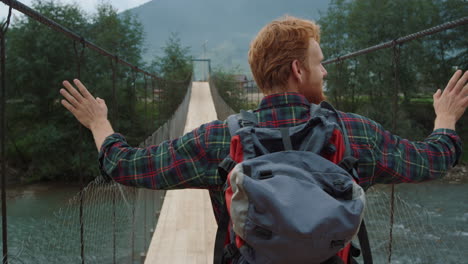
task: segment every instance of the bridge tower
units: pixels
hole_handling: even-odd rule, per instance
[[[205,82],[209,81],[209,79],[211,75],[211,59],[192,59],[193,65],[193,72],[194,70],[193,76],[193,80],[196,81],[200,81]]]

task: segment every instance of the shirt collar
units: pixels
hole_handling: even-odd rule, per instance
[[[258,110],[283,106],[288,105],[303,105],[307,107],[310,107],[310,103],[307,101],[306,97],[299,93],[291,92],[285,92],[283,93],[279,93],[266,96],[262,99],[259,105],[259,109]]]

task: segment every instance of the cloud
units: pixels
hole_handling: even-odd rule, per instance
[[[148,0],[109,0],[104,2],[108,2],[118,9],[119,12],[128,9],[136,7],[150,1]],[[93,13],[96,7],[102,0],[61,0],[56,2],[67,3],[76,3],[84,10],[89,13]],[[2,2],[0,5],[0,21],[4,20],[7,16],[9,7]],[[32,5],[33,0],[20,0],[20,2],[28,6]],[[17,15],[21,14],[16,11],[12,11]]]

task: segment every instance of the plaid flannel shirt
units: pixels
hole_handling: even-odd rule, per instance
[[[135,148],[128,145],[124,137],[116,132],[106,138],[99,153],[100,168],[103,175],[125,185],[155,189],[205,188],[209,190],[216,218],[220,215],[218,209],[224,202],[222,187],[224,183],[217,170],[218,164],[228,155],[231,136],[226,122],[217,120],[203,125],[177,139],[166,141],[158,145],[141,148]],[[387,131],[379,124],[367,118],[356,114],[339,112],[347,131],[352,151],[352,155],[358,159],[358,173],[361,185],[365,188],[378,183],[403,183],[420,182],[442,177],[446,171],[454,166],[461,155],[461,140],[454,130],[446,129],[436,129],[424,141],[416,142],[403,139]],[[290,127],[306,122],[310,117],[310,105],[304,96],[297,93],[282,93],[264,97],[256,112],[260,127]]]

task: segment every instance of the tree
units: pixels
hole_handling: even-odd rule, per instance
[[[80,65],[81,79],[96,95],[106,99],[111,98],[111,81],[110,60],[88,49],[85,49],[81,58],[82,45],[73,41],[28,17],[20,17],[19,21],[13,24],[7,34],[7,93],[8,104],[7,108],[8,134],[7,157],[10,165],[22,170],[26,181],[49,179],[75,179],[79,172],[90,178],[98,174],[95,164],[96,152],[91,135],[86,129],[82,129],[82,138],[79,137],[79,125],[74,119],[60,104],[58,91],[62,80],[68,80],[78,77],[78,61]],[[54,1],[37,1],[32,4],[35,10],[89,40],[133,63],[141,63],[142,28],[135,18],[128,15],[119,16],[111,5],[101,5],[96,15],[91,18],[75,5],[61,4]],[[135,119],[132,124],[133,138],[142,138],[141,128],[143,127],[142,113],[132,112]],[[118,71],[118,81],[130,79],[130,70],[120,65]],[[127,95],[119,90],[121,109],[128,109],[123,98]],[[129,111],[120,111],[119,114],[128,120],[125,116]],[[126,85],[119,84],[119,88]]]
[[[157,72],[160,76],[162,78],[166,80],[177,81],[185,80],[191,76],[193,69],[192,58],[193,57],[189,55],[190,51],[190,47],[183,47],[180,39],[177,33],[171,33],[171,34],[164,47],[163,48],[163,52],[165,54],[161,57],[157,56],[153,61],[152,66],[155,72]]]
[[[116,130],[120,131],[125,134],[128,140],[133,144],[138,144],[141,139],[145,136],[144,116],[137,112],[137,105],[139,101],[136,95],[138,87],[142,87],[142,75],[136,73],[128,67],[116,64],[115,59],[102,56],[89,56],[87,63],[87,68],[90,74],[89,79],[93,86],[95,93],[101,97],[106,98],[109,105],[109,116]],[[97,8],[97,12],[91,18],[91,22],[89,26],[89,37],[92,42],[120,58],[136,66],[141,67],[143,66],[141,55],[144,37],[143,27],[137,18],[129,12],[118,14],[116,9],[109,3],[101,3]],[[116,88],[115,95],[112,86],[113,74],[115,74]]]
[[[11,28],[7,35],[7,43],[8,99],[11,103],[7,107],[8,132],[9,142],[7,146],[8,160],[14,166],[24,170],[27,178],[32,180],[44,178],[52,178],[57,175],[70,173],[76,164],[71,156],[65,154],[69,151],[65,142],[76,143],[72,138],[77,138],[77,126],[69,127],[65,121],[66,117],[65,112],[58,103],[58,88],[62,80],[75,77],[77,59],[74,55],[73,41],[57,33],[28,17],[21,17]],[[59,5],[54,2],[47,2],[35,1],[33,7],[38,12],[76,32],[82,33],[86,31],[87,21],[82,11],[76,5]]]
[[[250,109],[256,106],[249,103],[246,97],[244,90],[243,83],[239,82],[235,80],[234,76],[239,73],[239,68],[230,70],[227,71],[221,68],[218,68],[213,71],[212,78],[216,89],[217,89],[220,96],[235,112],[239,112],[242,109]]]
[[[163,49],[163,56],[155,58],[152,63],[152,68],[155,73],[163,79],[158,81],[158,87],[162,92],[162,107],[163,111],[159,119],[162,120],[167,120],[182,101],[186,93],[186,89],[191,79],[193,68],[192,58],[189,54],[190,50],[188,47],[183,47],[179,37],[176,33],[172,33]]]
[[[414,128],[419,126],[414,120],[406,120],[402,117],[411,116],[406,107],[399,107],[409,104],[414,97],[429,96],[438,88],[442,88],[453,72],[452,66],[466,64],[459,59],[466,55],[466,41],[460,28],[454,30],[406,43],[394,50],[390,49],[382,50],[327,66],[329,73],[326,84],[327,93],[334,104],[344,111],[351,111],[368,115],[390,129],[396,124],[396,134],[414,138],[422,135]],[[420,0],[408,1],[400,0],[388,1],[366,0],[359,1],[343,0],[333,0],[330,4],[327,12],[321,15],[319,22],[322,28],[321,46],[326,57],[336,57],[400,37],[462,17],[468,7],[460,0]],[[395,77],[395,68],[399,76],[397,84]]]

